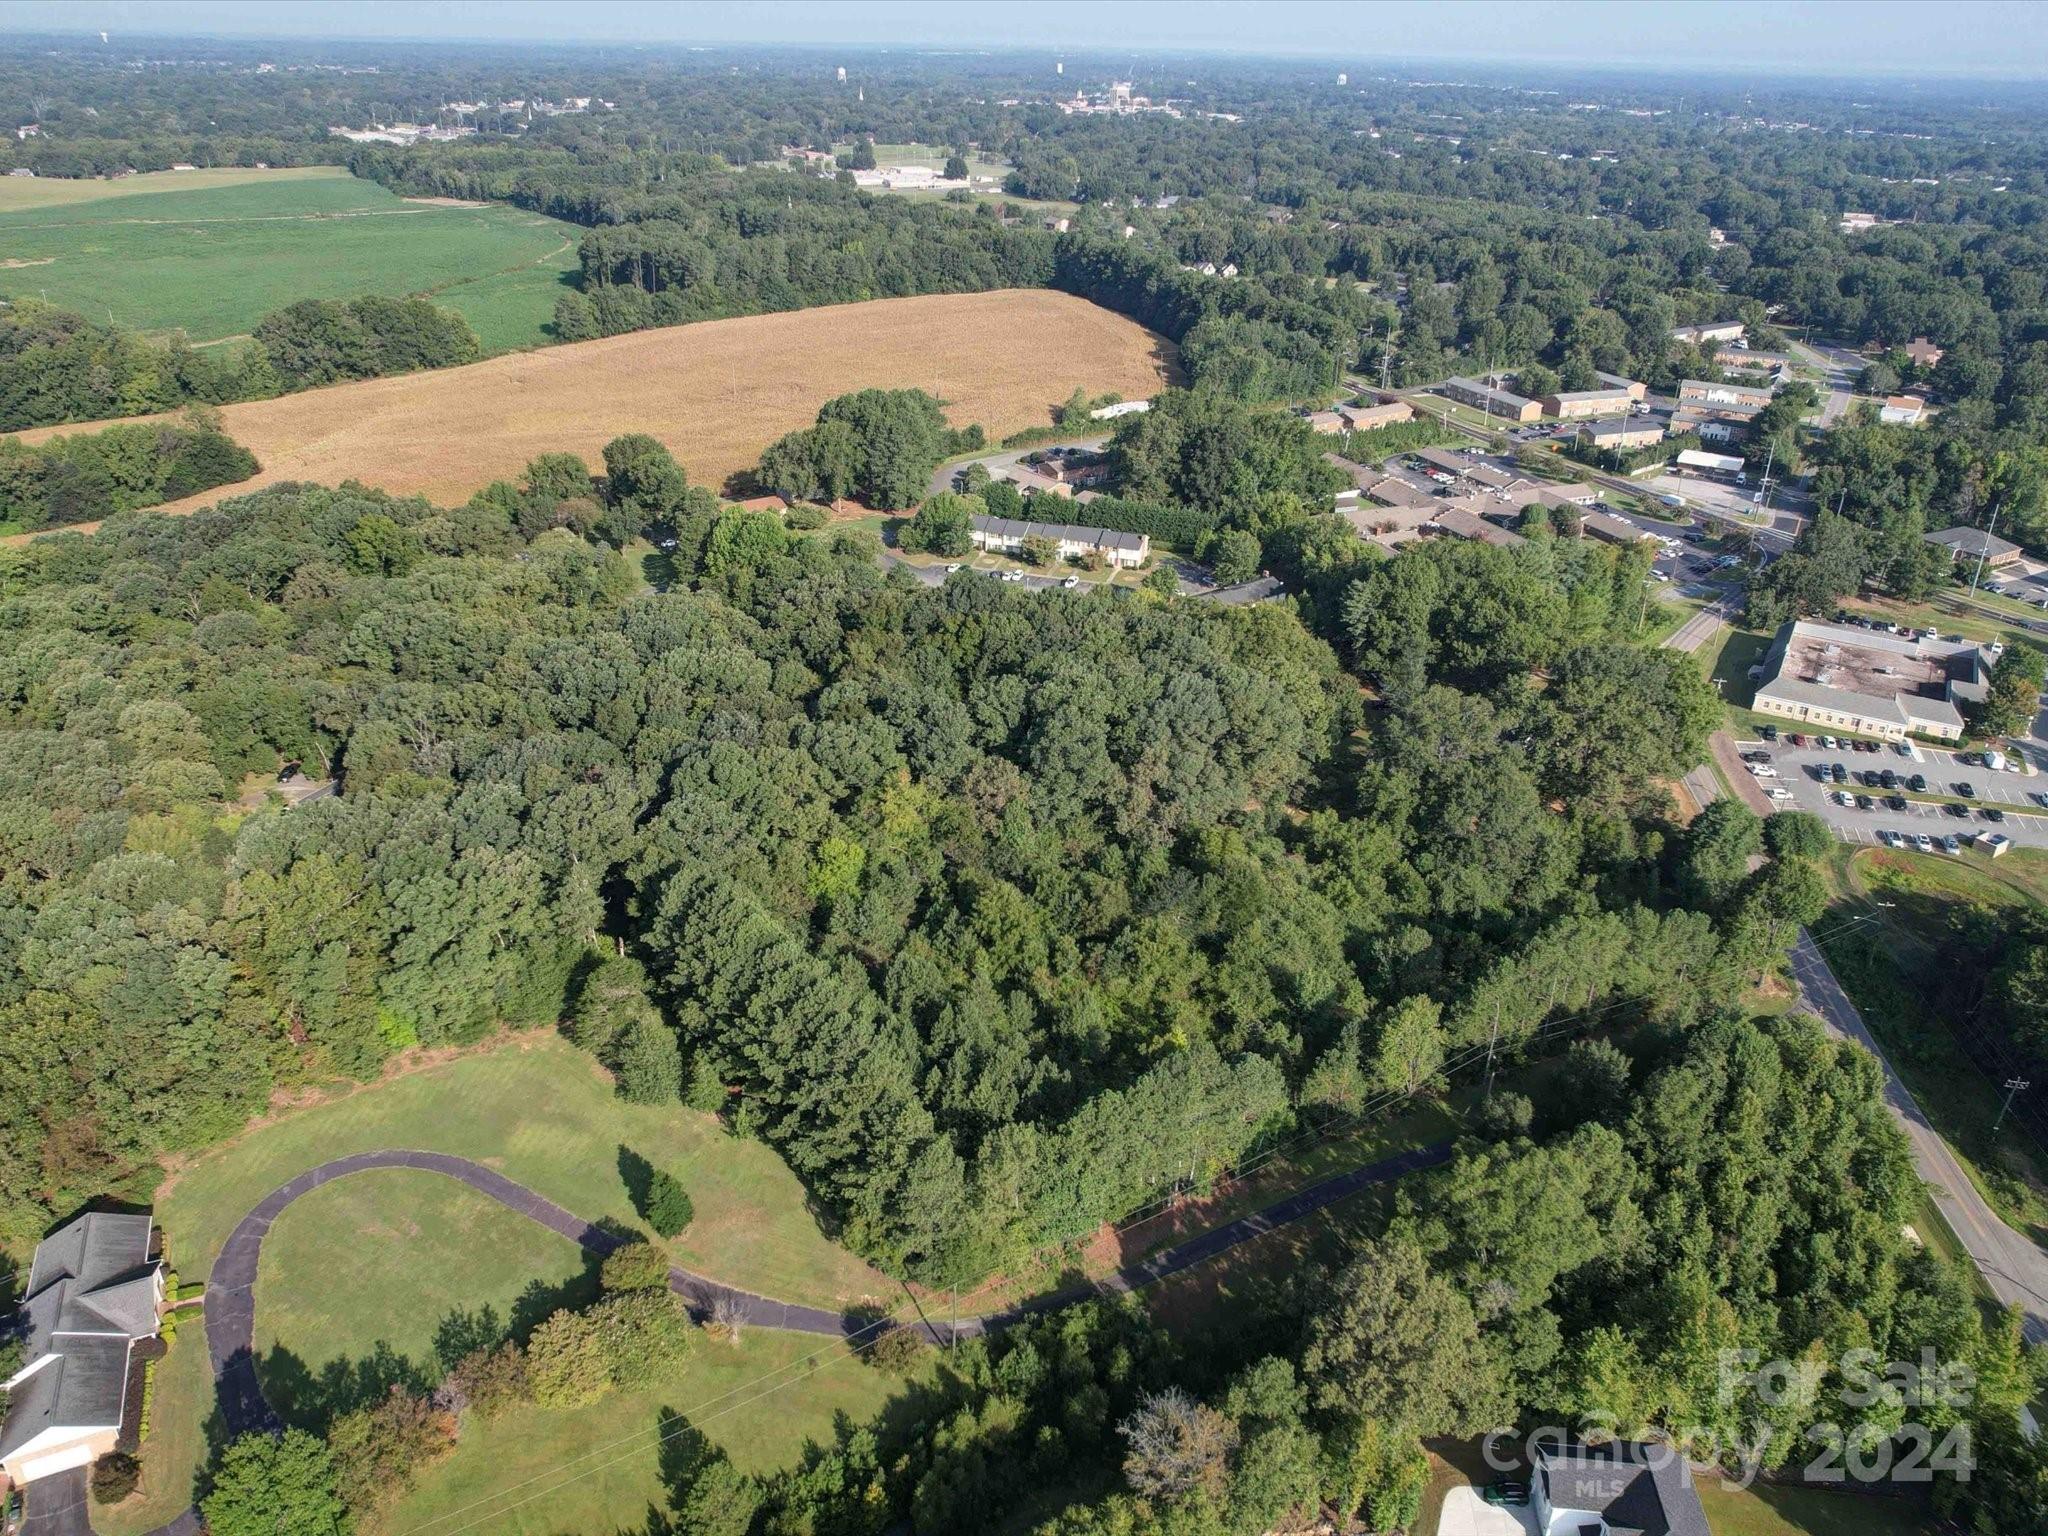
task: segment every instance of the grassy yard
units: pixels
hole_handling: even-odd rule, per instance
[[[497,1169],[584,1217],[637,1224],[618,1165],[622,1145],[677,1174],[693,1196],[697,1220],[670,1248],[677,1264],[784,1299],[835,1305],[891,1291],[889,1282],[827,1239],[807,1207],[804,1190],[775,1154],[759,1142],[730,1137],[709,1117],[676,1107],[635,1106],[618,1098],[590,1059],[549,1032],[535,1032],[495,1048],[442,1060],[305,1109],[289,1111],[192,1160],[169,1178],[155,1202],[174,1263],[186,1280],[204,1278],[227,1232],[265,1193],[307,1168],[349,1152],[417,1147],[468,1156]],[[365,1176],[366,1182],[398,1176],[385,1172]]]
[[[580,230],[562,222],[501,205],[471,207],[416,204],[333,166],[291,172],[139,177],[112,183],[65,183],[65,198],[37,200],[32,190],[0,200],[0,240],[14,265],[0,272],[0,296],[43,298],[93,319],[153,333],[182,329],[196,342],[246,335],[265,313],[300,299],[424,293],[466,315],[489,353],[541,343],[566,274],[574,270]]]
[[[1713,1536],[1932,1536],[1941,1528],[1915,1503],[1845,1491],[1833,1491],[1755,1483],[1747,1491],[1727,1486],[1710,1474],[1696,1481]]]
[[[1953,1147],[1980,1191],[2008,1222],[2040,1239],[2048,1236],[2048,1155],[2017,1122],[2007,1122],[1995,1140],[1989,1132],[2001,1099],[2000,1089],[1972,1065],[1931,1003],[1941,992],[1939,973],[1951,962],[1953,926],[1973,909],[1991,916],[2041,901],[2048,882],[2048,854],[2018,848],[1996,863],[1884,850],[1842,848],[1834,854],[1829,870],[1838,894],[1834,917],[1861,915],[1873,920],[1850,928],[1833,921],[1822,924],[1820,941],[1838,977],[1872,1027],[1933,1125]]]
[[[284,1211],[265,1239],[259,1266],[254,1347],[267,1399],[289,1421],[319,1428],[391,1377],[437,1378],[435,1336],[446,1320],[491,1314],[498,1324],[481,1330],[492,1338],[525,1334],[548,1313],[563,1305],[583,1305],[596,1297],[595,1264],[579,1247],[450,1179],[431,1172],[393,1169],[360,1174],[316,1189]]]
[[[139,1449],[143,1475],[136,1493],[116,1507],[94,1507],[91,1524],[99,1536],[141,1536],[174,1518],[193,1502],[195,1475],[209,1453],[209,1422],[214,1410],[214,1393],[201,1313],[189,1309],[179,1314],[179,1329],[166,1354],[155,1366],[149,1417],[149,1431]]]
[[[837,1342],[754,1329],[736,1347],[704,1340],[680,1378],[651,1389],[609,1396],[583,1411],[552,1411],[525,1406],[491,1422],[468,1425],[456,1453],[430,1470],[382,1521],[381,1530],[404,1534],[427,1526],[451,1532],[477,1522],[496,1536],[541,1536],[638,1528],[651,1508],[665,1508],[667,1495],[662,1475],[664,1413],[677,1412],[743,1470],[763,1472],[795,1462],[807,1443],[831,1444],[837,1417],[864,1424],[917,1385],[858,1363]],[[924,1369],[935,1372],[942,1364],[935,1353]]]

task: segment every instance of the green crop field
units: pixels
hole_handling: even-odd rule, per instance
[[[308,168],[184,182],[174,173],[115,182],[19,182],[0,203],[0,296],[41,298],[96,319],[155,334],[181,329],[196,343],[246,335],[264,313],[299,299],[424,294],[465,315],[490,353],[540,344],[554,304],[576,267],[577,227],[505,206],[450,206],[410,202],[336,168]],[[62,186],[62,197],[41,192]]]

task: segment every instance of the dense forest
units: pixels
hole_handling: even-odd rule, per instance
[[[1671,328],[1725,314],[1858,342],[1934,338],[1937,420],[1917,433],[1860,419],[1812,443],[1790,409],[1764,427],[1832,507],[1753,595],[1760,617],[1822,605],[1844,580],[1918,591],[1935,578],[1917,536],[1934,519],[1985,519],[2048,543],[2047,151],[2023,91],[1902,102],[1882,134],[1827,88],[1648,80],[1560,98],[1500,82],[1335,86],[1322,66],[1166,62],[1138,77],[1180,115],[1064,116],[1037,60],[860,57],[843,87],[815,55],[702,58],[225,44],[142,64],[75,46],[0,48],[0,84],[33,85],[41,130],[0,155],[43,174],[331,159],[404,192],[504,199],[586,226],[560,337],[893,294],[1056,285],[1178,340],[1191,382],[1115,429],[1105,520],[1289,578],[1293,600],[1234,609],[1144,589],[1038,593],[961,574],[931,588],[883,565],[872,537],[727,505],[627,422],[597,467],[558,452],[456,508],[344,487],[279,486],[176,521],[126,511],[241,467],[203,418],[0,455],[0,496],[29,523],[111,514],[101,531],[0,548],[0,1229],[16,1245],[91,1199],[147,1195],[162,1156],[211,1145],[284,1090],[517,1027],[561,1027],[635,1102],[692,1106],[782,1154],[840,1240],[893,1276],[937,1287],[1012,1269],[1372,1106],[1459,1089],[1472,1104],[1449,1162],[1356,1215],[1353,1251],[1255,1286],[1229,1329],[1175,1339],[1129,1303],[1091,1303],[961,1348],[928,1390],[774,1476],[746,1475],[677,1423],[657,1530],[784,1536],[963,1531],[1048,1491],[1047,1536],[1257,1533],[1325,1508],[1385,1530],[1413,1520],[1427,1475],[1420,1440],[1520,1419],[1671,1432],[1708,1455],[1753,1442],[1784,1467],[1826,1421],[1850,1350],[1966,1364],[1972,1404],[1911,1404],[1921,1422],[1974,1435],[1979,1475],[1936,1487],[1942,1510],[1985,1533],[2039,1526],[2048,1453],[2013,1427],[2044,1368],[1947,1259],[1904,1235],[1920,1196],[1875,1063],[1801,1018],[1751,1017],[1749,999],[1828,900],[1821,824],[1721,801],[1681,826],[1664,784],[1698,763],[1721,706],[1691,657],[1646,645],[1645,557],[1530,521],[1516,548],[1436,539],[1385,558],[1329,511],[1328,441],[1268,403],[1326,392],[1354,367],[1410,384],[1474,366],[1543,370],[1570,388],[1604,369],[1666,383],[1716,366]],[[375,1513],[463,1424],[522,1401],[559,1408],[685,1365],[698,1337],[632,1256],[590,1308],[448,1352],[440,1374],[322,1427],[224,1448],[205,1505],[217,1536],[332,1530]],[[267,318],[233,365],[18,300],[0,314],[0,423],[64,423],[466,360],[476,339],[424,299],[297,304]],[[767,450],[764,486],[906,505],[966,433],[915,392],[862,391]],[[784,151],[869,141],[975,150],[1011,167],[1000,195],[911,202],[794,169]],[[612,105],[557,117],[491,111],[460,144],[342,148],[327,124],[434,118],[445,101],[577,96]],[[1981,1004],[2026,1032],[2048,940],[2008,935]],[[1811,1364],[1805,1393],[1721,1390],[1725,1349]],[[927,518],[935,538],[1008,493],[978,482]],[[277,789],[287,764],[337,791],[296,805]],[[898,1370],[923,1346],[899,1329],[865,1356]],[[1911,222],[1846,235],[1852,207]]]
[[[933,1532],[1068,1451],[1130,1467],[1144,1413],[1191,1414],[1216,1435],[1206,1472],[1186,1484],[1130,1470],[1133,1505],[1072,1512],[1062,1527],[1251,1530],[1312,1495],[1396,1509],[1413,1494],[1414,1437],[1535,1406],[1627,1403],[1642,1422],[1692,1422],[1717,1336],[1783,1351],[1940,1334],[1980,1369],[1996,1411],[2031,1388],[2009,1327],[1983,1324],[1956,1274],[1897,1235],[1913,1184],[1871,1067],[1804,1025],[1746,1023],[1733,1004],[1826,898],[1805,828],[1724,808],[1679,832],[1655,783],[1696,760],[1716,702],[1686,658],[1630,641],[1640,586],[1542,534],[1518,550],[1439,542],[1347,575],[1313,635],[1285,606],[1235,610],[1154,595],[1028,593],[961,575],[937,590],[880,571],[865,535],[788,533],[773,516],[723,507],[645,438],[621,439],[598,477],[563,454],[453,510],[351,489],[276,488],[185,520],[127,519],[0,553],[6,873],[0,888],[0,1053],[9,1082],[0,1192],[17,1235],[93,1194],[147,1185],[151,1157],[226,1135],[278,1085],[558,1018],[636,1100],[693,1102],[777,1146],[864,1255],[923,1281],[972,1280],[1388,1092],[1424,1091],[1484,1051],[1512,1065],[1547,1031],[1576,1035],[1566,1098],[1504,1087],[1435,1192],[1390,1212],[1383,1261],[1289,1291],[1245,1338],[1247,1380],[1204,1378],[1216,1362],[1119,1369],[1073,1418],[1046,1341],[1128,1321],[1072,1321],[989,1346],[916,1458],[885,1462],[860,1434],[788,1481],[692,1475],[752,1511],[877,1497]],[[603,539],[608,519],[673,530],[677,584],[652,592]],[[280,761],[336,776],[341,794],[293,808],[263,802]],[[1356,1346],[1393,1328],[1422,1339],[1398,1364]],[[327,1446],[352,1488],[377,1438]],[[1385,709],[1365,712],[1348,667],[1377,684]]]

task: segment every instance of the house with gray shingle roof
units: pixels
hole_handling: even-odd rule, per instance
[[[116,1447],[135,1344],[157,1336],[164,1295],[161,1265],[152,1256],[152,1217],[148,1214],[91,1213],[51,1233],[36,1249],[22,1306],[26,1343],[22,1365],[3,1385],[9,1396],[5,1418],[0,1423],[0,1476],[14,1486],[85,1465]]]
[[[1593,1445],[1547,1438],[1536,1445],[1533,1457],[1532,1498],[1537,1536],[1712,1536],[1685,1454],[1670,1444],[1616,1441]]]

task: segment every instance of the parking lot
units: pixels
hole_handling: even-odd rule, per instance
[[[1967,847],[1975,834],[2003,834],[2019,846],[2048,847],[2048,815],[2034,795],[2048,793],[2048,775],[1997,770],[1962,762],[1955,753],[1918,746],[1918,762],[1881,743],[1876,751],[1859,751],[1845,741],[1832,750],[1818,746],[1819,738],[1808,734],[1804,748],[1792,745],[1784,732],[1776,743],[1748,739],[1737,744],[1742,753],[1769,752],[1774,773],[1759,780],[1779,808],[1814,811],[1847,841],[1877,843],[1885,831],[1911,838],[1924,834],[1937,841],[1954,834]],[[1864,774],[1881,775],[1887,769],[1901,781],[1895,790],[1863,782]],[[1962,815],[1922,795],[1968,799],[1968,810]],[[1926,779],[1925,791],[1911,790],[1905,783],[1916,773]],[[1830,770],[1839,762],[1848,781],[1837,784]],[[1855,796],[1868,797],[1872,808],[1862,810],[1852,801]],[[1983,813],[1989,806],[2003,818],[1994,822]],[[1897,797],[1905,800],[1904,810],[1886,804]],[[1840,804],[1837,795],[1851,795],[1851,805]]]

